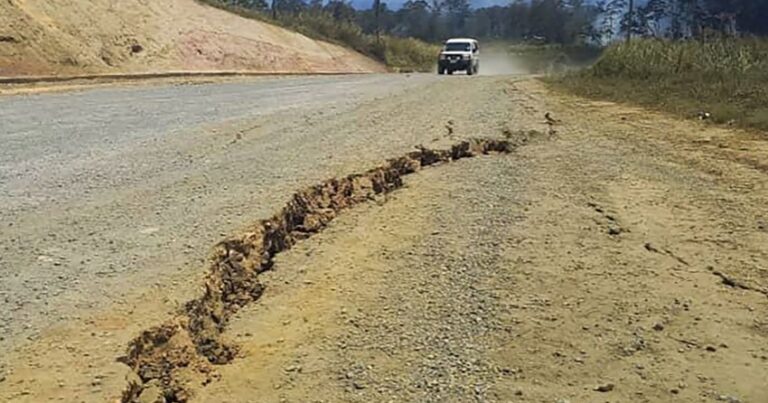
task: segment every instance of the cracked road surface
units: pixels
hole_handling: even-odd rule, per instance
[[[116,361],[137,334],[170,318],[180,305],[199,294],[207,256],[214,243],[278,212],[293,192],[324,179],[362,171],[423,144],[435,149],[471,137],[529,137],[531,142],[510,155],[481,157],[432,168],[407,177],[405,188],[342,213],[325,231],[276,257],[274,269],[260,276],[266,292],[232,318],[222,336],[241,347],[237,357],[205,378],[192,370],[185,379],[193,401],[360,401],[603,401],[760,402],[768,400],[768,221],[768,143],[758,135],[707,127],[632,108],[554,94],[534,79],[519,77],[380,76],[268,79],[238,83],[95,90],[66,94],[0,98],[2,215],[0,275],[1,333],[0,401],[118,401],[132,372]],[[563,122],[549,135],[543,116],[547,111]],[[141,397],[156,402],[158,386],[148,382]]]
[[[402,92],[428,83],[431,77],[375,76],[266,79],[243,83],[102,89],[71,93],[0,98],[0,187],[2,234],[0,238],[0,329],[5,336],[0,345],[5,347],[17,336],[34,338],[40,329],[77,315],[77,308],[97,307],[117,301],[133,290],[123,284],[162,285],[164,278],[186,265],[189,269],[182,278],[194,273],[216,239],[270,212],[299,184],[342,173],[339,165],[348,162],[350,155],[336,155],[349,141],[355,157],[365,158],[366,135],[348,138],[350,131],[316,134],[313,129],[339,117],[355,126],[354,110],[381,97],[395,98]],[[258,207],[246,208],[259,193]],[[367,123],[376,116],[360,116]],[[319,149],[308,138],[322,145]]]

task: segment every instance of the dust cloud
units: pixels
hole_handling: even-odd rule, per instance
[[[493,43],[485,45],[481,44],[480,59],[480,75],[487,75],[546,74],[562,72],[585,67],[591,65],[599,55],[599,51],[589,48],[564,48],[541,46],[530,46],[505,43]]]
[[[479,74],[487,76],[494,75],[534,74],[536,72],[531,63],[521,56],[512,54],[507,49],[495,47],[481,50]]]

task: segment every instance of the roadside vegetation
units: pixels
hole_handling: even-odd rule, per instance
[[[434,69],[435,61],[439,52],[439,46],[409,37],[404,38],[381,34],[367,33],[358,25],[352,21],[338,20],[331,13],[321,10],[294,14],[279,14],[275,21],[282,26],[303,34],[309,37],[323,40],[349,47],[384,63],[389,67],[397,71],[430,71]]]
[[[382,62],[393,70],[402,72],[415,71],[429,71],[434,69],[435,61],[439,51],[439,46],[409,37],[397,37],[384,34],[366,33],[353,19],[341,18],[327,6],[315,5],[311,7],[303,3],[299,3],[306,8],[295,12],[282,11],[274,13],[264,7],[252,7],[248,1],[227,2],[222,0],[197,0],[203,3],[246,17],[277,25],[300,33],[314,39],[322,40],[351,48],[359,52]]]
[[[597,60],[602,51],[601,47],[583,44],[579,45],[569,45],[553,44],[545,45],[525,43],[506,44],[505,49],[506,53],[518,63],[522,64],[526,71],[536,74],[545,74],[562,73],[589,66]],[[484,47],[488,49],[488,44]]]
[[[737,2],[725,0],[651,0],[643,1],[609,0],[602,3],[594,23],[600,42],[610,44],[596,63],[589,68],[548,79],[550,83],[579,95],[643,105],[686,116],[696,117],[730,125],[768,130],[768,39],[764,39],[768,32],[768,2]]]
[[[578,95],[639,104],[691,117],[704,117],[716,122],[768,130],[768,40],[753,38],[747,39],[720,38],[716,39],[677,41],[654,39],[646,39],[615,45],[606,50],[593,67],[556,78],[550,81]]]
[[[516,1],[504,6],[474,7],[469,0],[408,0],[398,9],[389,8],[385,0],[370,0],[370,9],[355,8],[348,0],[197,0],[204,3],[248,17],[278,25],[301,33],[312,38],[325,40],[349,47],[381,61],[396,70],[434,70],[440,43],[451,37],[472,37],[480,39],[485,43],[493,42],[570,47],[579,48],[599,35],[594,23],[600,12],[601,7],[579,0],[544,0]],[[541,52],[534,56],[550,57],[551,53]]]

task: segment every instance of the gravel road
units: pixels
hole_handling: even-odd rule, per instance
[[[617,105],[596,103],[554,94],[532,79],[515,77],[379,76],[267,79],[239,83],[96,90],[68,94],[2,98],[2,254],[0,280],[4,366],[0,366],[0,401],[105,401],[119,399],[131,371],[115,360],[140,331],[163,322],[184,302],[199,294],[205,258],[214,243],[277,211],[295,190],[327,178],[359,172],[421,144],[435,149],[471,137],[531,137],[533,142],[510,155],[481,157],[430,168],[407,178],[405,189],[345,212],[325,231],[277,257],[274,270],[263,275],[266,293],[235,316],[223,335],[242,349],[234,362],[217,367],[213,383],[203,385],[193,371],[187,386],[197,401],[269,401],[745,401],[765,401],[764,379],[768,378],[768,256],[766,165],[768,146],[759,137],[699,125]],[[49,111],[35,122],[27,118],[32,109]],[[545,125],[545,111],[561,121],[552,127]]]
[[[507,134],[514,138],[540,128],[537,117],[549,110],[560,121],[554,135],[534,134],[532,142],[510,155],[476,158],[426,170],[407,178],[406,188],[395,193],[384,203],[365,205],[342,216],[323,233],[279,257],[273,271],[264,275],[267,290],[262,300],[240,312],[226,333],[242,349],[241,357],[220,369],[220,380],[193,390],[199,401],[246,402],[256,393],[265,402],[760,402],[768,400],[764,385],[768,375],[768,279],[764,204],[768,195],[764,170],[754,168],[754,160],[765,161],[766,143],[758,137],[698,126],[640,110],[556,96],[523,79],[505,87],[520,104]],[[751,158],[735,158],[729,153],[749,148]]]
[[[99,89],[65,94],[2,97],[0,101],[0,219],[3,226],[0,247],[0,352],[15,345],[18,337],[34,337],[41,328],[78,316],[77,308],[99,307],[119,300],[130,290],[123,284],[162,282],[171,259],[174,270],[188,266],[192,275],[219,235],[271,211],[299,183],[333,174],[332,165],[348,156],[344,152],[367,138],[348,136],[349,130],[324,137],[314,136],[310,128],[383,96],[396,99],[399,93],[431,83],[432,76],[373,75],[369,76],[263,79],[240,83]],[[260,208],[243,208],[253,201],[254,194],[261,194]]]
[[[499,110],[512,101],[499,102],[482,94],[496,83],[490,79],[464,90],[465,103],[440,104],[432,100],[453,97],[453,84],[430,75],[364,75],[339,77],[259,79],[232,83],[96,89],[67,93],[0,97],[0,223],[0,351],[9,351],[39,337],[40,331],[62,323],[67,324],[93,320],[88,313],[112,304],[133,312],[132,301],[148,292],[162,288],[145,321],[167,313],[198,288],[189,278],[200,276],[201,263],[215,242],[279,208],[295,189],[326,178],[373,166],[387,157],[403,153],[419,143],[430,143],[449,134],[454,137],[498,127],[503,121]]]

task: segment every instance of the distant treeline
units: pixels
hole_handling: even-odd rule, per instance
[[[384,0],[373,0],[369,10],[358,10],[345,1],[295,0],[221,0],[228,4],[257,11],[276,19],[310,15],[321,16],[341,23],[358,25],[364,33],[416,38],[429,42],[438,42],[448,37],[459,36],[470,36],[478,38],[565,44],[605,43],[615,39],[632,35],[648,37],[693,38],[712,34],[725,35],[768,35],[768,0],[602,0],[594,2],[583,0],[517,0],[508,5],[472,9],[468,0],[408,0],[399,10],[390,9]]]

